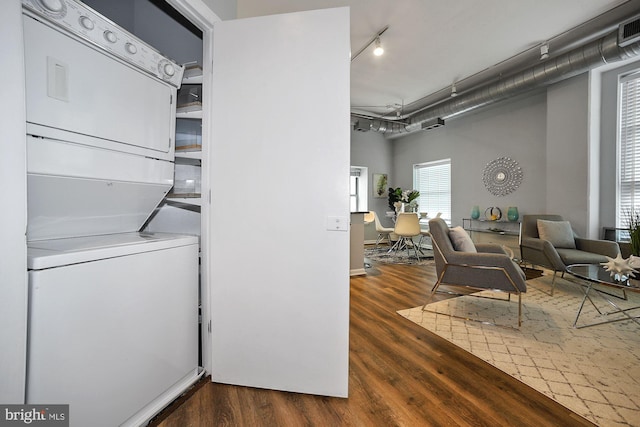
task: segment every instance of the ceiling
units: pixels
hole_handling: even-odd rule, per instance
[[[371,46],[351,62],[351,112],[376,116],[397,117],[449,97],[452,83],[456,82],[458,94],[482,81],[494,79],[502,73],[539,59],[541,45],[548,41],[551,57],[560,47],[560,39],[570,39],[565,33],[577,27],[580,33],[593,33],[592,28],[614,20],[616,25],[623,18],[640,12],[640,0],[454,0],[450,1],[429,0],[237,0],[239,18],[333,7],[349,6],[351,15],[351,50],[354,55],[380,30],[388,25],[388,29],[380,38],[386,53],[379,57],[373,55]],[[604,18],[593,19],[612,9]]]

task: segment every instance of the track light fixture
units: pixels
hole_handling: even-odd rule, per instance
[[[545,43],[540,47],[540,51],[541,57],[540,55],[540,60],[544,60],[548,58],[549,58],[549,45],[546,43]]]
[[[375,56],[379,56],[383,54],[384,50],[381,45],[380,36],[390,27],[387,25],[378,31],[368,42],[351,57],[352,62],[364,51],[371,45],[375,42],[375,47],[373,52]]]
[[[375,41],[375,47],[373,51],[373,54],[376,56],[381,56],[384,52],[384,50],[382,46],[381,47],[380,37],[377,37]]]
[[[456,85],[454,81],[452,84],[451,91],[450,97],[456,97],[458,95],[457,92]]]

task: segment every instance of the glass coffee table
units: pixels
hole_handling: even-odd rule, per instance
[[[640,316],[631,315],[629,312],[640,309],[640,306],[636,306],[622,309],[610,297],[626,300],[626,291],[640,293],[640,280],[633,279],[618,280],[611,276],[610,272],[606,271],[604,267],[598,264],[574,264],[567,267],[566,271],[575,277],[584,281],[585,286],[584,291],[584,296],[577,312],[573,327],[576,328],[582,328],[627,320],[631,320],[640,325]],[[585,303],[588,299],[600,315],[615,317],[607,320],[578,326],[577,323]],[[602,313],[590,298],[594,292],[614,308],[613,311]],[[613,294],[606,292],[602,287],[614,288],[622,292],[622,296],[617,296]],[[603,285],[601,287],[593,287],[597,285]],[[622,314],[616,318],[615,314]]]

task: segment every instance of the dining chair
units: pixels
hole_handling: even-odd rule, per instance
[[[414,237],[422,235],[421,234],[418,215],[414,213],[399,213],[394,228],[394,234],[398,235],[398,240],[389,252],[396,250],[396,252],[405,248],[407,249],[407,254],[410,255],[410,248],[413,248],[416,257],[419,261],[419,256],[416,243],[413,240]]]
[[[373,214],[375,225],[376,230],[378,234],[375,246],[377,248],[379,243],[385,235],[390,246],[391,242],[390,234],[394,232],[394,228],[387,227],[383,227],[375,211],[371,211]]]

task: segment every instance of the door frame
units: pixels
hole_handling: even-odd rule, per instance
[[[210,267],[208,262],[210,247],[208,238],[210,230],[209,218],[210,204],[209,154],[212,128],[211,123],[211,105],[213,81],[212,74],[213,50],[213,32],[214,24],[222,20],[201,0],[165,0],[193,24],[202,31],[203,48],[202,117],[201,186],[202,192],[200,245],[201,257],[200,297],[201,317],[202,362],[204,369],[210,374],[212,370],[211,349],[211,308],[209,303],[210,299]]]

